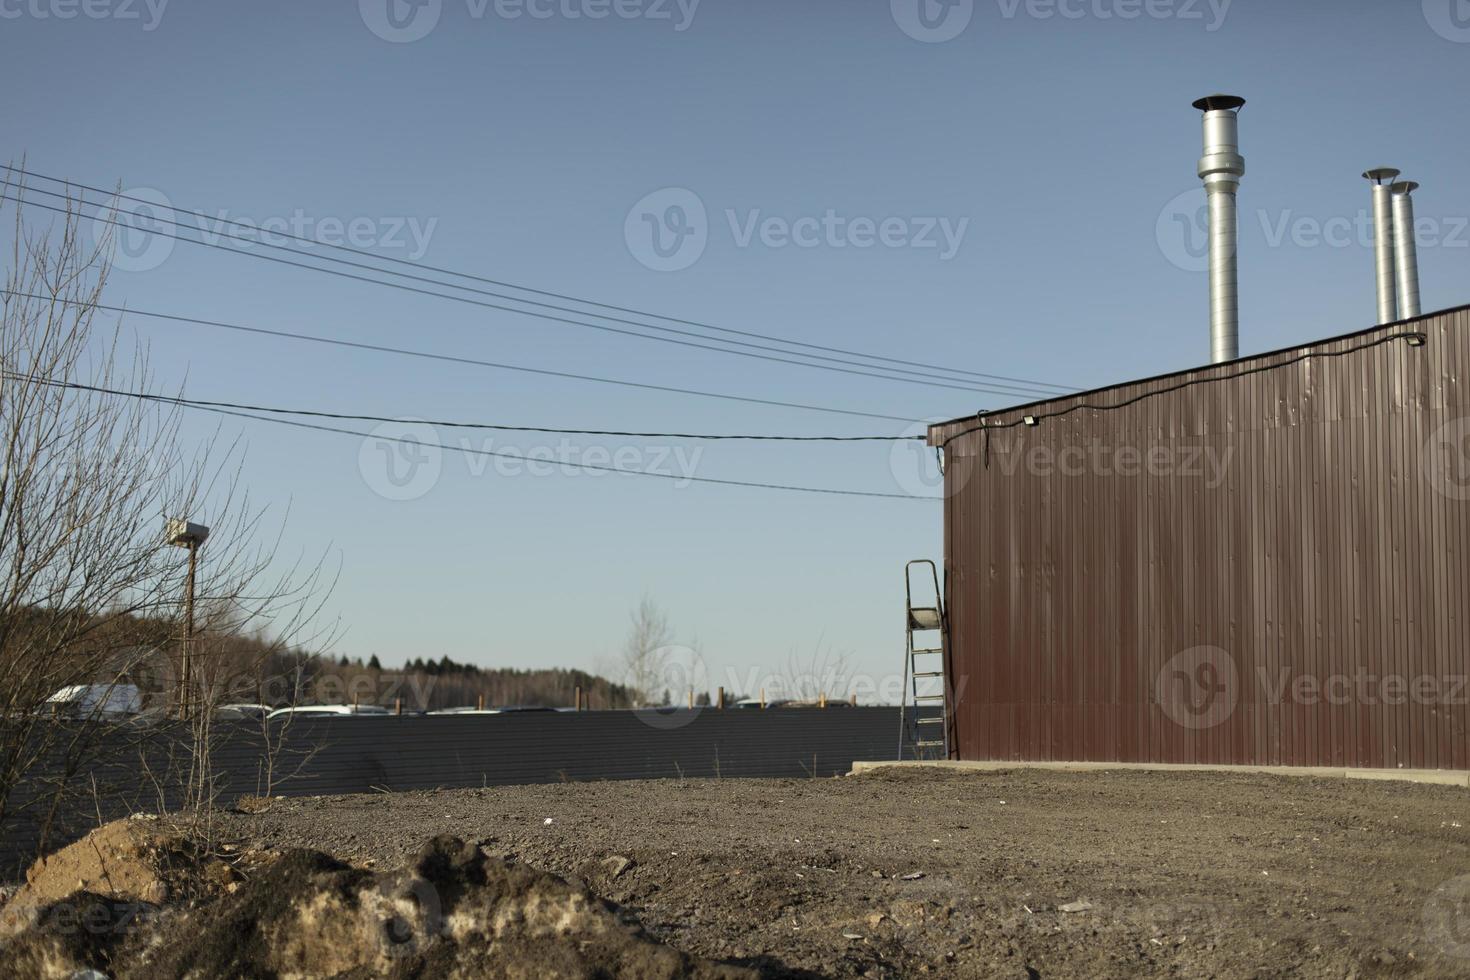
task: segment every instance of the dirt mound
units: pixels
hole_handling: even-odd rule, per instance
[[[67,976],[91,968],[119,980],[221,976],[370,978],[568,978],[623,977],[656,980],[746,980],[756,973],[699,959],[658,943],[617,907],[594,896],[585,886],[527,867],[488,857],[477,847],[452,837],[437,837],[405,868],[380,874],[351,866],[319,852],[292,849],[258,862],[244,880],[219,890],[195,887],[193,900],[163,908],[136,899],[136,891],[162,885],[179,895],[181,885],[162,873],[151,879],[131,865],[123,882],[114,877],[110,894],[75,892],[41,911],[30,927],[0,948],[0,976]],[[57,873],[79,867],[72,857],[58,864],[59,854],[47,863]],[[158,854],[143,842],[135,854]],[[122,852],[131,835],[114,842]]]
[[[36,862],[27,872],[25,883],[0,912],[0,936],[12,936],[37,924],[42,911],[77,894],[89,894],[118,903],[157,906],[197,892],[201,883],[209,878],[206,866],[211,863],[200,847],[155,818],[142,815],[104,825],[79,841]]]

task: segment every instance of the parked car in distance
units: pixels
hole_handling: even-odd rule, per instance
[[[139,714],[143,708],[143,697],[138,687],[131,684],[94,684],[70,685],[59,690],[46,700],[46,709],[58,715],[70,718],[119,718]]]
[[[376,705],[302,705],[276,709],[270,712],[267,720],[271,721],[302,718],[324,718],[370,716],[387,716],[393,714],[388,708]]]
[[[775,699],[767,701],[763,704],[760,699],[743,699],[734,703],[731,707],[735,709],[752,709],[759,710],[763,708],[776,708],[788,706],[791,702],[785,699]]]
[[[215,720],[259,721],[265,719],[271,714],[273,709],[269,705],[259,704],[242,703],[217,706],[214,713]]]

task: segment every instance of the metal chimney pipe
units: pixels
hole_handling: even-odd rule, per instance
[[[1236,359],[1239,354],[1238,238],[1237,195],[1240,180],[1245,175],[1245,161],[1238,148],[1238,111],[1246,102],[1240,97],[1217,94],[1195,101],[1192,106],[1204,113],[1204,153],[1198,164],[1198,175],[1204,182],[1208,198],[1210,218],[1209,245],[1210,313],[1210,339],[1212,363],[1222,363]]]
[[[1406,181],[1392,184],[1397,280],[1398,311],[1400,320],[1418,317],[1421,311],[1419,274],[1415,233],[1415,217],[1412,193],[1421,186],[1416,182]]]
[[[1377,168],[1364,173],[1364,177],[1372,182],[1376,276],[1378,303],[1378,324],[1395,323],[1399,318],[1396,278],[1395,239],[1391,182],[1402,173],[1395,168]]]

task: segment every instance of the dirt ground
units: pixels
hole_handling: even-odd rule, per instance
[[[491,854],[562,875],[632,912],[654,937],[685,953],[779,977],[1054,977],[1059,976],[1286,977],[1470,976],[1470,794],[1452,787],[1230,774],[889,771],[842,779],[609,782],[274,801],[268,812],[230,815],[223,837],[253,846],[313,848],[369,868],[397,867],[437,834],[456,834]]]

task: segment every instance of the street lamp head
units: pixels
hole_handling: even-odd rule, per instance
[[[203,544],[209,534],[209,528],[203,525],[190,522],[184,519],[169,519],[166,523],[166,540],[168,544],[181,547],[197,547]]]

